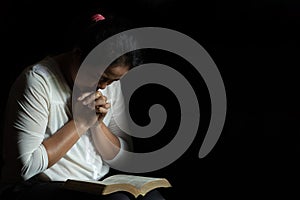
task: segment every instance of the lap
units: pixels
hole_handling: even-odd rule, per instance
[[[62,200],[70,199],[74,199],[105,200],[126,200],[135,199],[132,195],[124,192],[117,192],[112,194],[106,195],[99,195],[82,192],[68,190],[63,188],[63,182],[54,182],[26,181],[16,185],[7,186],[3,191],[1,195],[0,193],[1,200],[20,200],[24,199],[37,200],[57,200],[64,199]],[[143,197],[138,197],[137,200],[164,200],[164,199],[158,190],[153,190]]]

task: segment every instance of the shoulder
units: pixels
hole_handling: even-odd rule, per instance
[[[39,61],[36,63],[25,68],[17,79],[15,83],[19,83],[27,85],[43,84],[48,85],[51,81],[56,75],[55,63],[50,59],[48,58],[44,58],[44,59]]]
[[[25,69],[25,74],[29,75],[28,76],[32,75],[36,75],[45,79],[49,79],[53,78],[54,75],[55,77],[55,65],[56,65],[53,60],[49,58],[46,58],[30,66]]]
[[[24,91],[30,90],[31,91],[37,91],[42,92],[42,91],[46,92],[48,91],[52,81],[51,81],[55,75],[54,69],[52,68],[52,64],[47,60],[49,59],[44,59],[36,63],[25,68],[17,78],[13,84],[12,86],[12,90],[19,91],[19,92]]]

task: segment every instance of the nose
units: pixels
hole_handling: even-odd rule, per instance
[[[101,82],[103,83],[99,83],[98,86],[100,89],[105,89],[108,84],[106,83],[108,82]]]

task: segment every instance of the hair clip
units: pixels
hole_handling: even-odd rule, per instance
[[[100,21],[105,20],[105,17],[100,14],[96,14],[92,16],[91,19],[96,22]]]

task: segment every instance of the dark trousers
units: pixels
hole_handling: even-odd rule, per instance
[[[66,200],[70,199],[91,200],[131,200],[135,199],[131,194],[124,192],[117,192],[112,194],[106,195],[99,195],[91,194],[83,192],[75,191],[68,190],[63,188],[63,182],[45,182],[37,180],[29,180],[18,184],[12,185],[8,185],[2,186],[0,193],[0,200],[24,200],[22,199],[30,200]],[[135,200],[164,200],[164,199],[158,190],[153,190],[144,196],[140,196]]]

